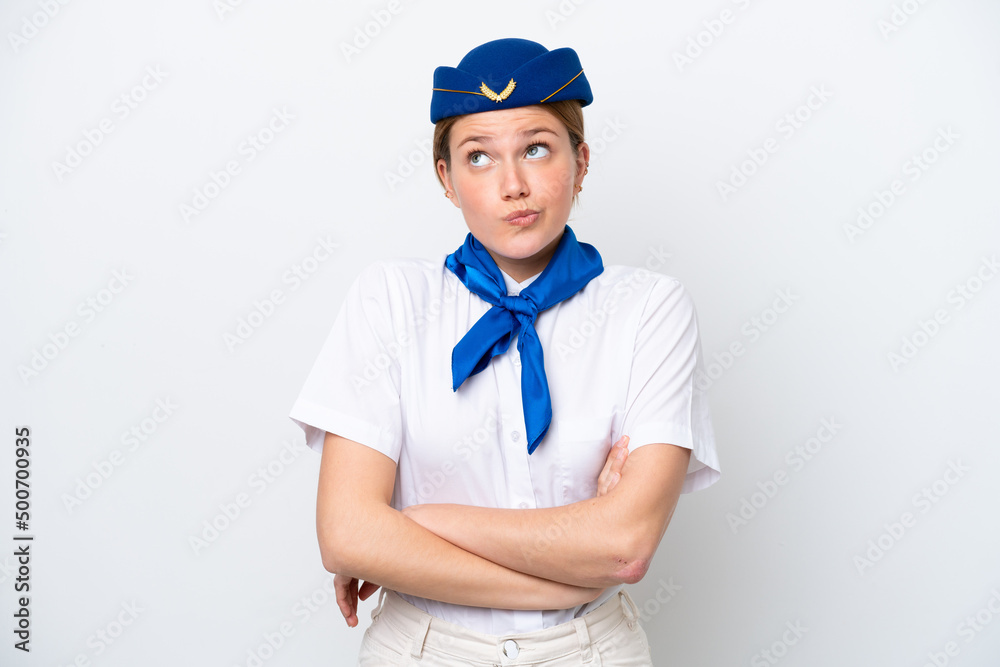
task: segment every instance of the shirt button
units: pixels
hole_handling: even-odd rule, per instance
[[[513,640],[506,640],[503,645],[503,651],[505,656],[512,659],[516,658],[519,652],[518,644]]]
[[[514,442],[518,442],[520,439],[520,435],[519,431],[512,431],[511,433],[511,437]]]
[[[523,502],[523,501],[519,503],[519,508],[522,509],[527,509],[529,508],[529,504],[527,502]]]

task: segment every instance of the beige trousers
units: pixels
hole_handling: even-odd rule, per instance
[[[496,636],[475,632],[429,615],[405,601],[395,593],[382,589],[377,607],[372,613],[372,623],[365,633],[359,656],[359,667],[415,666],[428,667],[504,667],[508,666],[555,667],[583,666],[592,667],[652,667],[647,638],[639,623],[638,610],[631,598],[624,590],[584,616],[548,629],[528,633]]]

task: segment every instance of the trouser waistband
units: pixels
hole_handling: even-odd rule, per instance
[[[493,635],[477,632],[430,615],[404,600],[394,592],[382,588],[378,604],[372,613],[373,624],[386,623],[397,632],[410,639],[410,656],[420,658],[428,646],[443,654],[487,664],[512,665],[531,664],[538,661],[554,659],[578,652],[585,665],[599,666],[602,662],[591,646],[608,635],[623,621],[631,630],[639,621],[639,610],[626,591],[621,590],[598,607],[583,616],[547,629],[524,633]]]

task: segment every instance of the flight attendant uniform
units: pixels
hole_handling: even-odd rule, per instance
[[[417,259],[377,261],[366,268],[350,288],[336,320],[290,414],[312,449],[321,452],[326,431],[334,433],[383,453],[397,463],[392,508],[425,503],[448,503],[515,509],[556,507],[592,498],[610,447],[622,435],[630,435],[629,452],[652,443],[667,443],[692,450],[682,493],[697,491],[717,481],[720,471],[706,397],[696,380],[704,372],[697,317],[691,297],[678,279],[641,269],[609,265],[578,292],[541,313],[535,323],[551,397],[552,419],[548,433],[531,455],[527,451],[521,389],[521,363],[515,343],[453,392],[451,358],[453,348],[491,307],[447,269],[442,258],[436,261]],[[416,656],[433,655],[432,665],[601,664],[602,659],[615,665],[648,664],[648,648],[634,604],[621,586],[608,588],[598,599],[575,608],[537,611],[495,609],[456,605],[383,590],[363,647],[362,664],[407,664]],[[539,276],[519,283],[503,272],[508,294],[517,295]]]

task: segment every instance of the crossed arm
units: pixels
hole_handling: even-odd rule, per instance
[[[374,450],[333,434],[327,434],[321,464],[317,512],[317,529],[324,568],[337,574],[338,603],[350,627],[357,625],[357,599],[365,599],[381,585],[397,591],[456,604],[514,609],[564,609],[594,600],[606,586],[640,581],[674,512],[691,450],[667,444],[647,445],[628,455],[627,439],[616,443],[601,474],[598,497],[557,508],[526,510],[493,509],[459,505],[419,505],[398,512],[390,506],[395,476],[395,462]]]

